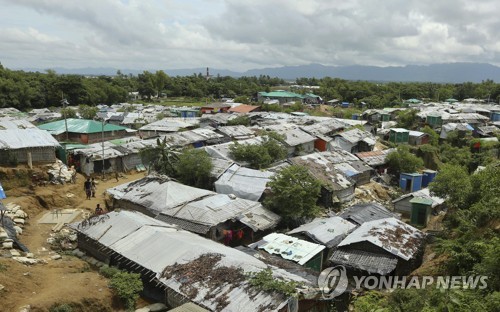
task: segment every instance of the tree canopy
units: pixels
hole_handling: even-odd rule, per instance
[[[210,174],[213,167],[211,159],[204,149],[186,148],[178,155],[178,160],[175,164],[176,177],[184,184],[200,188],[210,188]]]
[[[403,145],[399,145],[396,150],[392,152],[387,155],[387,163],[389,168],[389,172],[399,178],[400,173],[412,173],[419,169],[423,167],[423,160],[411,153],[409,148]]]
[[[319,209],[316,203],[320,194],[321,185],[320,182],[310,175],[307,169],[302,166],[293,165],[283,169],[277,174],[271,178],[269,185],[271,189],[271,195],[267,196],[264,202],[264,205],[286,219],[296,219],[304,217],[313,217],[317,215]]]
[[[280,137],[279,135],[268,131],[267,136],[263,137],[263,142],[260,144],[242,144],[235,142],[230,148],[230,154],[235,160],[248,163],[249,167],[256,169],[261,169],[269,167],[271,164],[284,159],[287,155],[287,149],[278,141]]]
[[[71,105],[85,104],[92,106],[99,104],[112,104],[127,101],[130,92],[138,92],[144,99],[151,100],[155,97],[183,97],[219,99],[223,97],[237,97],[238,101],[245,103],[256,99],[257,92],[262,91],[268,92],[277,87],[288,87],[283,79],[262,75],[255,77],[241,77],[215,76],[208,79],[201,73],[185,76],[170,77],[160,70],[153,72],[145,71],[137,75],[123,75],[120,70],[113,76],[86,77],[81,75],[62,75],[48,69],[46,73],[17,71],[0,67],[0,107],[13,107],[22,110],[45,107],[58,106],[62,97],[67,98]],[[298,78],[295,83],[319,86],[314,92],[326,100],[335,99],[352,103],[358,109],[363,101],[367,108],[377,108],[401,106],[404,99],[417,98],[426,98],[433,101],[438,101],[451,97],[461,100],[468,98],[485,99],[485,95],[497,103],[500,99],[500,85],[490,80],[486,80],[481,83],[446,84],[410,82],[406,83],[394,82],[386,83],[362,81],[350,81],[342,79],[326,77],[321,79],[311,78]],[[350,118],[355,109],[342,111],[338,110],[337,114]],[[263,109],[282,109],[278,106],[264,106]]]
[[[438,174],[429,186],[430,191],[436,195],[443,198],[447,198],[448,204],[456,207],[460,207],[466,204],[469,195],[472,191],[472,187],[468,172],[465,168],[457,165],[445,164],[440,169]]]

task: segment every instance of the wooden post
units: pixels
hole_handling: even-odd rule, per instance
[[[32,163],[32,156],[31,152],[28,152],[27,155],[27,160],[28,166],[31,170],[33,168]]]

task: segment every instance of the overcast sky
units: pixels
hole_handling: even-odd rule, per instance
[[[52,68],[111,67],[119,69],[170,69],[207,67],[242,71],[246,69],[315,63],[327,65],[374,65],[378,66],[456,62],[484,62],[500,65],[500,1],[494,0],[235,0],[0,0],[0,63],[9,68]]]

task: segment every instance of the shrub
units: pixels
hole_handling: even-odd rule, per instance
[[[279,280],[272,276],[272,269],[265,269],[258,272],[252,272],[248,274],[249,278],[249,283],[253,286],[259,289],[269,292],[277,292],[283,294],[287,296],[297,296],[296,289],[300,284],[298,282],[292,281]]]
[[[109,285],[114,292],[120,299],[129,310],[134,310],[136,302],[139,297],[139,293],[143,290],[143,284],[139,274],[135,273],[130,273],[121,271],[114,274],[111,278]]]
[[[63,304],[54,304],[54,305],[50,307],[49,312],[73,312],[73,309],[70,304],[65,303],[61,303]]]
[[[121,272],[118,268],[114,267],[106,266],[102,266],[99,271],[101,275],[102,275],[107,278],[111,278],[117,274],[117,273]]]

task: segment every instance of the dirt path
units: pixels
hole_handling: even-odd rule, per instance
[[[121,177],[118,183],[114,178],[103,181],[98,179],[96,197],[86,201],[83,189],[84,176],[79,175],[75,184],[57,185],[50,185],[33,189],[27,188],[18,188],[7,191],[8,198],[4,200],[4,204],[14,202],[29,214],[28,222],[19,238],[37,258],[46,259],[47,263],[28,266],[4,257],[0,257],[0,284],[6,287],[0,293],[0,311],[4,312],[18,311],[21,306],[31,305],[31,311],[48,311],[51,306],[57,303],[74,303],[82,307],[81,311],[116,311],[112,306],[112,295],[107,286],[108,281],[99,274],[85,262],[73,256],[65,255],[59,260],[49,259],[53,254],[47,241],[51,234],[53,225],[47,224],[38,224],[38,220],[49,210],[57,208],[78,208],[93,212],[98,202],[104,208],[104,191],[108,188],[143,177],[145,173],[137,173]]]

